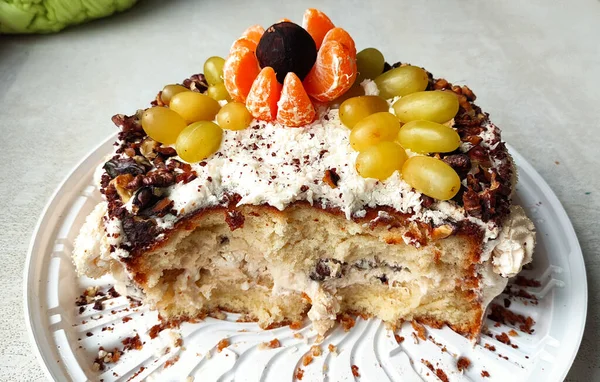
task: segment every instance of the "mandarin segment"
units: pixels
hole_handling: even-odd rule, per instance
[[[260,40],[265,31],[265,30],[262,26],[257,24],[249,27],[242,33],[242,37],[245,37],[254,42],[255,42],[257,45]]]
[[[307,30],[314,40],[318,50],[321,46],[324,38],[328,31],[335,27],[331,20],[322,12],[316,9],[311,8],[306,10],[304,14],[302,23],[302,27]]]
[[[298,127],[308,124],[314,121],[316,113],[315,109],[298,76],[292,72],[286,75],[278,104],[277,121],[285,126]]]
[[[315,64],[305,79],[304,84],[306,90],[309,95],[319,101],[326,102],[336,99],[351,88],[356,78],[357,73],[355,57],[351,53],[345,46],[336,41],[328,41],[320,48]]]
[[[278,82],[275,71],[270,67],[264,67],[254,82],[246,101],[246,106],[254,118],[267,121],[273,121],[277,116],[277,103],[279,100],[281,93],[282,85]]]
[[[242,48],[230,54],[225,62],[223,70],[223,77],[226,89],[232,98],[239,102],[245,102],[247,96],[251,88],[253,83],[260,71],[258,61],[254,52],[247,48]]]
[[[293,22],[289,19],[284,17],[285,18],[283,18],[278,21],[277,22],[277,23],[286,22]]]
[[[336,27],[327,32],[323,40],[322,45],[329,41],[336,41],[340,43],[349,50],[352,56],[356,57],[357,52],[354,40],[352,38],[347,31],[342,28]]]
[[[247,37],[240,37],[233,43],[230,49],[230,53],[232,53],[242,48],[246,48],[252,51],[256,51],[257,43],[253,41]]]

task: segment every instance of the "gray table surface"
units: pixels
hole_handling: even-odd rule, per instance
[[[475,1],[465,0],[415,2],[411,1],[279,1],[267,4],[255,0],[219,1],[145,1],[124,14],[47,36],[0,36],[0,146],[4,153],[0,173],[0,289],[5,292],[0,308],[0,380],[41,380],[45,377],[32,352],[23,319],[23,268],[30,236],[42,208],[65,175],[95,145],[116,130],[109,118],[116,113],[130,113],[146,104],[164,84],[180,81],[189,74],[200,72],[205,59],[212,55],[226,55],[231,42],[249,25],[256,23],[267,25],[285,16],[299,22],[305,7],[319,7],[353,35],[359,49],[376,45],[390,61],[400,60],[418,64],[451,81],[469,85],[478,96],[478,104],[491,114],[493,120],[503,129],[503,138],[525,156],[551,186],[569,214],[583,249],[589,285],[589,311],[584,339],[568,379],[574,381],[600,380],[598,333],[600,314],[600,264],[598,230],[600,218],[600,159],[600,2],[591,0],[556,1],[540,0]]]

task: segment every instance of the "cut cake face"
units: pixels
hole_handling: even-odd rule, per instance
[[[219,310],[236,312],[266,328],[310,319],[318,333],[325,334],[339,318],[349,313],[380,318],[391,324],[413,319],[434,326],[446,325],[471,338],[478,336],[487,304],[504,289],[508,278],[516,275],[532,258],[536,231],[521,207],[512,204],[511,197],[516,181],[516,170],[496,127],[474,102],[475,96],[468,87],[453,85],[416,66],[387,63],[374,47],[358,52],[350,35],[322,13],[313,9],[306,11],[302,27],[286,20],[265,29],[253,25],[234,43],[227,59],[212,57],[205,63],[205,74],[194,75],[177,85],[166,85],[149,108],[129,116],[115,115],[112,120],[120,129],[114,153],[98,170],[98,184],[106,199],[89,216],[76,241],[73,256],[79,274],[95,277],[112,274],[120,293],[133,293],[169,320],[200,318]]]

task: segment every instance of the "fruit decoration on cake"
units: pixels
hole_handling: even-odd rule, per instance
[[[150,107],[131,116],[117,115],[112,119],[121,129],[113,156],[101,168],[100,188],[106,198],[89,217],[75,244],[74,257],[79,273],[94,277],[109,273],[143,293],[145,303],[158,310],[162,318],[175,320],[205,316],[220,309],[243,313],[266,328],[309,318],[319,334],[325,334],[339,317],[351,313],[374,316],[393,324],[414,319],[436,326],[446,325],[473,338],[478,335],[487,305],[531,258],[535,242],[534,227],[521,208],[511,203],[517,172],[497,128],[476,104],[472,90],[435,77],[420,67],[402,63],[389,65],[380,51],[370,47],[357,51],[353,38],[318,10],[308,9],[300,26],[285,18],[267,28],[251,25],[232,45],[227,58],[212,56],[204,62],[204,73],[164,87]]]
[[[356,48],[353,40],[344,29],[336,27],[324,13],[314,9],[308,9],[304,16],[302,27],[287,20],[281,21],[264,30],[260,25],[249,27],[232,46],[229,55],[224,65],[223,75],[225,86],[234,100],[245,103],[254,118],[267,121],[276,121],[288,127],[297,127],[309,124],[315,119],[316,114],[314,102],[329,102],[339,97],[351,88],[357,76],[356,59]]]
[[[300,26],[285,18],[266,29],[259,25],[249,26],[232,45],[227,59],[215,56],[209,58],[204,65],[205,79],[209,86],[205,94],[200,94],[180,85],[167,85],[157,99],[159,106],[146,110],[142,118],[142,125],[149,136],[161,143],[174,144],[180,157],[188,162],[198,162],[217,151],[222,138],[221,129],[238,130],[247,128],[253,120],[278,123],[283,128],[308,126],[318,117],[318,107],[339,106],[339,119],[350,130],[349,141],[352,148],[359,152],[354,166],[362,177],[385,180],[395,172],[405,173],[404,180],[420,192],[444,200],[453,198],[460,189],[460,178],[452,168],[438,158],[409,160],[406,150],[423,155],[451,152],[457,149],[461,143],[459,135],[450,125],[459,108],[459,97],[451,91],[428,90],[429,76],[424,69],[409,65],[403,65],[384,71],[385,61],[383,54],[375,48],[367,48],[357,53],[354,41],[347,31],[335,25],[324,13],[315,9],[307,9]],[[166,124],[172,126],[167,130],[160,127]]]

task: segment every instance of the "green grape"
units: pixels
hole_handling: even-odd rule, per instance
[[[169,105],[170,102],[173,96],[176,94],[187,91],[191,91],[189,89],[181,85],[175,84],[169,84],[171,85],[166,85],[163,89],[160,96],[161,100],[164,104]]]
[[[422,120],[416,120],[407,123],[401,127],[398,137],[398,142],[406,149],[421,153],[442,152],[450,152],[456,150],[459,146],[461,142],[459,135],[455,130],[447,126],[438,123]]]
[[[252,120],[252,116],[243,103],[235,102],[230,102],[222,107],[216,116],[217,122],[221,128],[231,130],[242,130],[247,128],[250,124]]]
[[[404,163],[408,158],[403,148],[395,142],[382,142],[368,148],[364,151],[360,152],[356,160],[356,171],[364,178],[374,178],[380,180],[385,180],[396,171],[401,171]]]
[[[379,112],[384,112],[389,110],[389,105],[384,99],[378,96],[360,96],[348,99],[341,104],[339,110],[339,116],[342,123],[347,127],[351,129],[361,120],[370,115]]]
[[[347,100],[354,97],[361,96],[365,94],[364,89],[359,83],[355,81],[351,88],[339,97],[329,102],[329,106],[332,108],[339,108],[340,105]]]
[[[204,64],[204,74],[207,81],[209,85],[215,85],[223,82],[223,70],[225,59],[217,56],[209,57]]]
[[[393,141],[395,140],[400,129],[400,122],[394,115],[388,112],[378,112],[364,118],[355,125],[350,134],[349,140],[352,148],[357,151],[363,151],[372,146],[384,141]]]
[[[416,120],[425,120],[440,123],[444,123],[455,117],[459,108],[459,104],[458,99],[455,94],[449,91],[422,91],[407,95],[401,98],[393,104],[393,108],[397,117],[404,123]]]
[[[184,160],[191,163],[198,162],[208,157],[216,152],[219,148],[222,140],[223,130],[215,123],[208,121],[201,121],[189,125],[181,132],[176,141],[175,147],[178,155]]]
[[[394,68],[380,75],[374,80],[378,87],[380,97],[387,99],[397,96],[404,96],[416,92],[423,91],[427,88],[428,82],[428,76],[425,70],[414,66],[404,66],[400,67]]]
[[[191,91],[189,92],[184,92],[174,95],[169,105],[171,109],[183,117],[187,124],[200,121],[210,121],[214,119],[220,108],[219,102],[206,95]]]
[[[356,59],[357,69],[357,75],[356,82],[359,83],[366,79],[374,79],[383,72],[385,61],[383,54],[378,50],[374,48],[367,48],[357,53]]]
[[[441,200],[448,200],[454,197],[459,191],[461,184],[459,176],[454,169],[442,161],[433,157],[423,156],[413,156],[404,163],[402,170],[403,179],[416,190],[430,197]]]
[[[209,86],[207,92],[208,96],[218,101],[223,100],[231,101],[231,98],[223,82],[218,84]]]
[[[166,107],[157,106],[148,109],[143,112],[141,120],[142,127],[148,136],[156,141],[166,144],[173,144],[182,130],[186,129],[186,124],[184,120],[180,115]]]

